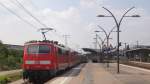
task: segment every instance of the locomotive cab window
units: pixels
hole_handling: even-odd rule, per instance
[[[58,55],[62,55],[62,49],[60,48],[58,48]]]
[[[30,54],[46,54],[50,53],[50,49],[48,45],[29,45],[27,49],[27,53]]]
[[[69,55],[69,51],[66,51],[66,55]]]
[[[58,55],[63,56],[65,55],[66,51],[64,49],[58,48]]]

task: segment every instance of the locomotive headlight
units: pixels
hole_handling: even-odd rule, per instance
[[[31,60],[27,60],[26,59],[25,64],[51,64],[51,61],[47,60],[35,61]]]
[[[28,60],[24,62],[26,63],[24,64],[35,64],[35,61]]]
[[[40,64],[51,64],[51,61],[47,61],[43,60],[45,61],[40,61]]]

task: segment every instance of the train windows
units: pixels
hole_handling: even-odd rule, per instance
[[[49,53],[50,51],[50,50],[49,46],[45,45],[40,45],[39,48],[39,52],[37,53]]]
[[[66,50],[62,49],[62,54],[65,55],[66,54]]]
[[[66,51],[66,55],[69,55],[69,51]]]
[[[58,48],[58,55],[62,55],[62,49],[60,48]]]
[[[64,56],[69,54],[69,50],[68,53],[65,49],[59,48],[58,48],[58,55]]]
[[[50,49],[49,46],[45,45],[29,45],[27,49],[28,54],[46,54],[50,53]]]

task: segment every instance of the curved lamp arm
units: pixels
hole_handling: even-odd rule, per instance
[[[102,28],[100,25],[97,25],[105,34],[107,38],[108,36],[107,32],[103,29],[105,28]]]
[[[114,19],[116,24],[117,28],[119,28],[119,25],[116,18],[113,13],[106,8],[105,7],[101,7],[103,8],[108,12],[109,12]]]
[[[120,28],[120,26],[122,21],[126,14],[130,11],[136,7],[132,7],[126,11],[121,18],[118,25],[119,25]]]

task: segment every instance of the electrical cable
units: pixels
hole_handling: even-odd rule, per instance
[[[48,28],[46,24],[43,23],[36,17],[28,10],[17,0],[15,0],[25,12],[31,16],[32,18],[45,27]]]
[[[24,19],[12,10],[2,3],[0,1],[0,5],[8,11],[14,15],[27,24],[33,27],[34,28],[38,28],[32,24],[31,23]]]

